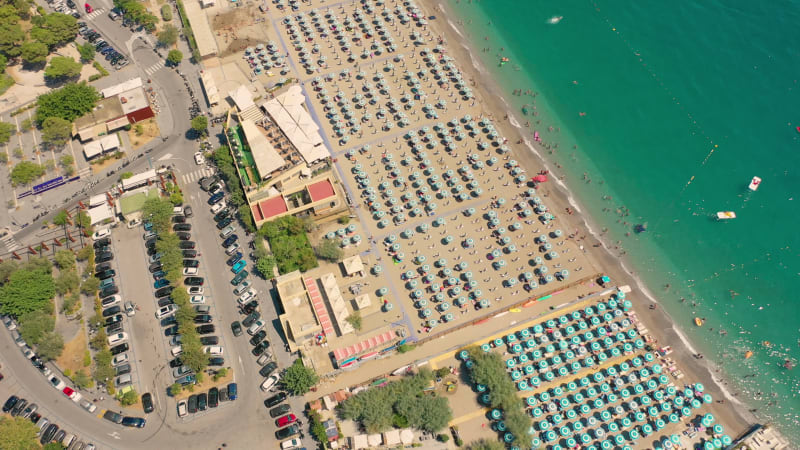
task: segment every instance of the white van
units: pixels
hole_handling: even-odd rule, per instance
[[[183,207],[181,206],[177,206],[173,208],[173,215],[183,215]]]

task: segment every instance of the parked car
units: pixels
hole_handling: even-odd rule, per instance
[[[270,343],[268,340],[264,340],[260,342],[253,348],[252,353],[255,356],[259,356],[265,352],[270,345]]]
[[[192,227],[191,224],[185,223],[174,224],[173,229],[175,231],[191,231]]]
[[[231,270],[234,274],[238,274],[239,273],[247,266],[247,262],[245,260],[241,260],[235,264],[231,269]]]
[[[221,231],[219,234],[220,238],[224,239],[231,235],[235,230],[235,226],[231,225],[226,225],[228,226],[220,227]]]
[[[111,267],[112,267],[110,263],[100,263],[102,264],[97,264],[95,267],[95,273],[103,272],[103,271],[111,269]]]
[[[196,245],[194,241],[182,241],[180,242],[179,243],[179,248],[182,249],[194,249]]]
[[[246,280],[241,283],[235,288],[234,288],[233,292],[236,296],[240,295],[247,290],[251,286],[251,282],[248,280]]]
[[[237,252],[231,256],[226,262],[227,266],[232,266],[238,262],[242,259],[243,255],[241,252]]]
[[[146,413],[150,413],[154,411],[154,405],[153,401],[152,396],[150,393],[146,393],[142,395],[141,399],[143,407],[144,412]]]
[[[292,425],[285,428],[280,429],[275,432],[275,436],[279,439],[285,439],[295,435],[299,433],[299,427],[296,425]]]
[[[176,383],[180,384],[183,386],[192,384],[196,383],[196,376],[194,375],[187,375],[185,376],[180,378],[176,380]]]
[[[165,297],[169,295],[170,295],[174,288],[173,286],[165,286],[160,288],[155,291],[155,296],[158,298]]]
[[[127,363],[129,360],[129,356],[127,353],[123,353],[115,356],[112,360],[112,365],[115,366],[119,365],[123,363]]]
[[[117,424],[121,424],[123,419],[123,416],[113,411],[108,410],[103,414],[103,418]]]
[[[214,194],[209,198],[208,203],[209,205],[213,205],[220,202],[224,197],[224,193],[222,192],[218,192]]]
[[[153,285],[154,289],[159,289],[167,286],[170,284],[168,280],[164,278],[163,278],[156,280]]]
[[[166,317],[174,314],[177,310],[177,306],[175,305],[167,305],[165,306],[160,308],[156,311],[155,315],[157,319],[162,319]]]
[[[253,335],[249,342],[250,342],[251,345],[256,345],[263,340],[266,336],[266,331],[262,329]]]
[[[202,295],[204,292],[204,288],[201,286],[195,286],[187,288],[187,292],[190,296],[193,295]]]
[[[97,410],[97,406],[93,403],[88,400],[89,399],[85,399],[80,402],[80,406],[88,412],[93,413]]]
[[[215,214],[214,219],[215,222],[218,222],[229,216],[230,212],[226,209],[222,210],[221,210]]]
[[[149,268],[150,273],[155,273],[161,271],[163,267],[162,266],[160,262],[155,262],[150,265]]]
[[[199,314],[209,314],[210,312],[210,305],[200,304],[199,305],[195,305],[194,308],[195,312]]]
[[[125,352],[129,350],[129,346],[128,343],[123,343],[116,346],[110,348],[110,351],[112,355],[116,355]]]
[[[208,406],[211,408],[215,408],[218,406],[219,402],[219,392],[218,388],[214,387],[213,387],[209,390],[208,395]]]
[[[238,296],[237,302],[241,305],[242,305],[254,298],[256,295],[256,291],[253,289],[249,289],[243,293],[239,298]]]
[[[104,318],[105,317],[113,316],[120,313],[122,311],[120,305],[115,305],[117,306],[112,306],[103,310],[102,314]]]
[[[238,385],[235,383],[229,383],[227,387],[228,398],[232,401],[237,399],[238,395]]]
[[[92,235],[92,237],[93,241],[97,241],[107,237],[111,235],[111,230],[108,228],[103,228],[96,230]]]
[[[226,217],[218,222],[216,226],[217,226],[217,228],[221,230],[231,224],[233,220],[231,217]]]
[[[242,282],[249,274],[248,270],[243,270],[237,274],[236,275],[231,281],[231,284],[235,286]]]
[[[239,321],[235,321],[231,323],[231,328],[234,335],[235,336],[240,336],[242,333],[242,327],[240,322]]]
[[[119,289],[116,285],[112,285],[101,289],[98,295],[102,298],[102,297],[106,297],[119,293]]]
[[[199,270],[197,267],[185,267],[183,270],[183,275],[186,276],[190,275],[194,275],[198,274]]]
[[[188,400],[188,412],[193,414],[197,412],[197,395],[191,395]]]
[[[126,363],[117,367],[116,368],[116,376],[124,375],[127,374],[131,373],[132,367],[131,369],[131,365]]]
[[[197,395],[197,406],[199,411],[205,411],[207,408],[207,393],[204,392]]]
[[[177,413],[179,417],[185,417],[188,413],[188,411],[187,402],[182,400],[182,401],[178,402],[177,407]]]
[[[194,318],[194,322],[200,324],[206,324],[211,323],[213,319],[211,315],[206,314],[204,315],[196,315]]]
[[[222,246],[226,248],[227,248],[232,245],[232,244],[238,240],[238,235],[234,233],[230,235],[223,241]]]
[[[115,276],[116,274],[115,270],[111,269],[110,269],[95,273],[95,277],[101,280],[104,280]]]
[[[123,332],[108,336],[107,341],[109,346],[113,346],[120,343],[124,342],[128,340],[128,334]]]
[[[205,354],[206,353],[210,355],[218,356],[222,356],[224,352],[224,350],[222,346],[206,346],[202,348]]]
[[[184,284],[188,286],[202,286],[204,283],[204,278],[202,277],[191,276],[184,279]]]
[[[203,346],[204,345],[210,346],[219,344],[219,338],[216,336],[203,336],[205,337],[200,337],[200,342]]]
[[[213,333],[215,330],[215,326],[212,324],[206,324],[196,327],[196,332],[201,335]]]
[[[146,420],[143,418],[125,416],[121,424],[124,426],[138,428],[144,428],[146,424]]]
[[[240,249],[240,244],[239,246],[238,242],[234,242],[234,243],[225,248],[225,252],[227,255],[231,255],[236,252]]]
[[[122,299],[120,295],[112,295],[101,300],[101,308],[108,308],[112,306],[117,305],[122,301]]]
[[[196,250],[183,250],[182,253],[183,258],[193,258],[197,257],[198,253]]]
[[[13,395],[9,396],[11,397],[8,397],[2,408],[2,412],[5,413],[9,413],[19,401],[20,400],[17,396]]]
[[[193,215],[193,211],[190,205],[186,205],[184,208],[184,216],[188,218],[192,217]]]
[[[132,382],[132,378],[130,374],[127,374],[116,377],[114,381],[114,386],[117,388],[123,387],[131,384]]]
[[[273,407],[281,403],[287,399],[288,395],[284,392],[280,392],[268,398],[264,402],[265,406],[269,408]],[[276,416],[271,416],[274,417]]]
[[[276,362],[270,362],[264,366],[259,370],[259,374],[263,377],[267,377],[269,376],[278,369],[278,366]]]
[[[191,238],[191,234],[187,232],[177,232],[176,234],[180,241],[181,240],[190,240]]]
[[[110,237],[103,237],[98,239],[93,242],[93,248],[96,249],[108,246],[112,243]]]
[[[211,212],[216,214],[217,213],[224,209],[224,208],[228,205],[223,201],[213,205],[210,209]]]
[[[242,320],[242,325],[249,328],[251,325],[261,317],[259,312],[257,311],[254,312],[250,314]]]
[[[264,320],[257,320],[250,325],[247,330],[250,335],[254,335],[255,334],[262,329],[265,325],[266,324]]]
[[[225,361],[223,357],[219,356],[209,357],[209,361],[208,365],[214,367],[214,366],[219,367],[221,367],[225,365]]]
[[[106,318],[105,322],[105,326],[107,326],[111,325],[115,323],[121,322],[123,318],[122,314],[116,314]]]
[[[301,440],[296,438],[292,438],[281,443],[281,450],[290,450],[299,448],[302,444]]]
[[[277,427],[283,427],[291,424],[296,422],[297,421],[297,417],[293,414],[290,413],[285,415],[278,418],[275,422]]]
[[[97,255],[96,254],[95,261],[96,263],[100,263],[107,262],[113,260],[114,256],[113,253],[109,252],[104,252]]]

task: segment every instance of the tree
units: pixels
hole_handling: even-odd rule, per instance
[[[21,161],[12,168],[11,175],[12,186],[24,185],[29,183],[42,176],[45,172],[45,168],[38,164],[28,161]]]
[[[120,403],[124,406],[129,406],[138,403],[139,399],[137,392],[133,388],[124,393],[120,399]]]
[[[34,311],[45,311],[52,307],[50,302],[55,293],[53,280],[49,271],[39,270],[31,270],[27,268],[22,268],[11,273],[7,281],[0,289],[0,312],[19,317],[26,313]]]
[[[344,254],[343,251],[335,240],[325,239],[316,247],[316,254],[319,258],[333,262],[337,262],[341,260]]]
[[[356,331],[360,331],[362,327],[363,323],[362,322],[362,318],[359,312],[357,311],[351,315],[346,318],[346,320]]]
[[[65,448],[61,443],[55,442],[49,442],[42,447],[43,450],[64,450]]]
[[[44,20],[36,20],[33,27],[30,32],[32,38],[48,46],[53,47],[61,45],[74,40],[78,31],[77,20],[73,17],[69,15],[58,13],[48,14],[40,17]]]
[[[93,255],[93,248],[91,245],[87,245],[83,247],[76,253],[76,259],[79,261],[85,261],[89,259],[89,257]]]
[[[88,62],[94,60],[95,54],[96,53],[95,46],[88,42],[77,46],[80,56],[83,61]]]
[[[167,58],[167,62],[173,65],[177,66],[182,61],[183,57],[183,56],[182,52],[176,49],[174,49],[169,51]]]
[[[97,101],[100,97],[95,88],[83,82],[79,83],[70,83],[61,88],[39,96],[37,102],[37,109],[35,117],[37,124],[42,125],[45,119],[49,117],[58,117],[70,122],[90,111],[95,107]]]
[[[90,277],[83,281],[80,287],[81,292],[86,295],[93,295],[98,291],[100,282],[96,277]]]
[[[61,210],[54,217],[52,221],[54,225],[63,226],[67,224],[69,218],[66,210]]]
[[[170,24],[166,24],[162,29],[157,35],[158,43],[164,47],[168,47],[174,45],[177,41],[179,32],[177,28]],[[164,7],[169,8],[169,5],[164,5]]]
[[[53,316],[45,311],[38,310],[29,312],[19,316],[20,328],[20,334],[27,343],[34,345],[39,344],[45,333],[54,329],[55,325],[55,320]]]
[[[32,450],[40,448],[37,440],[38,428],[34,423],[27,419],[19,416],[13,417],[4,416],[0,418],[0,448],[12,450]]]
[[[59,162],[60,165],[65,168],[71,166],[74,162],[74,158],[70,155],[65,154],[60,157]]]
[[[77,77],[81,74],[82,64],[76,61],[71,57],[56,56],[51,59],[49,64],[45,70],[44,75],[47,78],[51,80],[57,80]]]
[[[183,351],[181,358],[184,364],[191,368],[196,374],[200,374],[208,365],[209,359],[209,355],[202,350],[202,347],[199,342],[199,339],[195,338],[196,346],[191,342],[183,342],[187,339],[184,337],[181,344]]]
[[[72,123],[59,117],[48,117],[42,124],[42,141],[48,145],[60,147],[67,143],[71,136],[72,128]]]
[[[6,283],[12,273],[18,269],[19,265],[15,261],[11,260],[7,260],[0,263],[0,286]]]
[[[269,255],[256,259],[256,270],[266,279],[272,279],[274,276],[274,270],[273,270],[276,265],[275,258]]]
[[[65,250],[58,250],[54,256],[55,264],[62,270],[72,268],[75,264],[76,260],[75,256],[73,252],[65,249]],[[54,221],[55,224],[55,218]]]
[[[206,133],[208,125],[208,118],[202,115],[199,115],[191,120],[191,125],[193,130],[199,134],[203,135]]]
[[[161,234],[167,233],[170,228],[173,206],[169,201],[159,198],[148,198],[143,205],[142,210],[142,216],[153,224],[155,230]]]
[[[55,292],[63,296],[70,292],[77,292],[80,285],[80,279],[75,269],[71,267],[70,269],[61,271],[58,277],[54,279]]]
[[[181,384],[177,383],[174,383],[174,384],[170,386],[169,391],[170,393],[173,397],[178,395],[182,392],[182,388]]]
[[[48,46],[43,43],[34,41],[32,42],[26,42],[21,45],[20,50],[21,51],[20,55],[24,63],[31,65],[39,64],[45,62],[49,51]]]
[[[61,335],[52,331],[50,331],[45,333],[37,347],[38,353],[39,356],[46,360],[53,360],[59,357],[63,351],[64,345],[63,339]]]
[[[281,380],[283,387],[293,395],[301,395],[307,393],[319,380],[317,373],[311,368],[306,367],[299,358],[291,366],[287,368]]]
[[[9,57],[15,57],[20,55],[21,50],[20,46],[25,38],[25,33],[19,24],[19,20],[11,20],[7,22],[5,21],[0,22],[0,52]]]
[[[249,233],[253,233],[257,231],[252,215],[249,204],[241,204],[238,209],[238,217],[246,229]]]
[[[173,205],[178,206],[183,204],[184,198],[183,200],[183,195],[179,192],[173,192],[170,196],[170,201]]]
[[[12,134],[17,131],[16,126],[12,124],[5,122],[0,122],[0,144],[4,144],[8,143]]]

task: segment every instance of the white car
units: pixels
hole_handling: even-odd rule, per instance
[[[260,388],[264,391],[268,391],[277,385],[278,381],[280,380],[280,376],[276,373],[267,378],[261,385]]]
[[[211,207],[210,211],[214,214],[215,214],[227,206],[225,201],[219,201],[221,202],[217,203]]]
[[[224,352],[223,347],[221,346],[205,346],[203,349],[204,352],[211,355],[218,356],[222,356]]]
[[[129,358],[128,353],[123,353],[116,355],[112,360],[112,366],[116,366],[129,361]]]
[[[16,323],[11,317],[5,316],[2,320],[8,330],[12,331],[16,329],[17,328],[17,324]]]
[[[202,165],[206,162],[202,152],[197,152],[195,153],[194,154],[194,159],[197,165]]]
[[[173,304],[172,304],[159,308],[155,313],[155,317],[158,319],[162,319],[166,317],[174,314],[177,310],[177,306]]]
[[[205,299],[204,296],[200,295],[195,295],[197,296],[192,296],[190,299],[190,303],[193,304],[203,304],[205,303]]]
[[[98,230],[93,233],[92,237],[93,241],[96,241],[101,239],[110,235],[111,233],[110,229],[106,228],[103,228]]]
[[[301,442],[298,438],[295,438],[288,440],[281,443],[281,449],[283,450],[287,450],[299,448],[301,446]]]
[[[179,345],[172,348],[171,351],[172,356],[175,357],[181,354],[182,354],[182,346]]]
[[[93,412],[97,410],[97,406],[93,403],[87,400],[84,400],[80,402],[81,407],[82,407],[87,411],[90,413],[95,413]]]
[[[231,255],[240,249],[238,242],[235,242],[225,249],[225,253],[230,256]]]
[[[248,280],[244,280],[240,285],[236,287],[233,291],[236,296],[240,295],[244,292],[251,286],[251,282]]]
[[[196,275],[198,272],[198,268],[194,267],[187,267],[183,269],[183,275],[187,276],[190,275]]]
[[[49,377],[49,381],[54,388],[62,392],[65,386],[66,388],[66,384],[56,376]]]
[[[188,413],[187,402],[185,401],[180,401],[177,406],[177,413],[179,417],[185,417]]]
[[[130,317],[135,315],[135,305],[130,301],[126,301],[124,305],[124,309],[127,316]]]
[[[111,296],[110,296],[103,299],[101,303],[101,307],[104,309],[118,304],[122,301],[122,297],[120,295],[116,294]]]
[[[193,295],[202,295],[204,292],[204,288],[201,286],[193,286],[188,288],[187,287],[187,292],[190,296]]]
[[[109,346],[113,346],[120,343],[124,342],[128,340],[128,334],[124,332],[119,333],[115,334],[108,336],[107,341]]]
[[[247,331],[250,335],[254,335],[259,331],[265,326],[265,321],[261,319],[259,319],[250,325]]]
[[[250,300],[256,296],[256,291],[252,288],[243,293],[238,299],[239,305],[243,305]]]

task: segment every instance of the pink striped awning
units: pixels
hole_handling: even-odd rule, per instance
[[[337,361],[341,361],[351,357],[373,349],[386,343],[393,340],[395,336],[392,331],[387,331],[383,333],[364,340],[348,347],[340,348],[333,351],[334,356]]]
[[[323,330],[323,334],[334,336],[334,330],[328,312],[318,288],[313,278],[304,278],[303,280],[307,291],[308,291],[311,301],[313,307],[318,320]]]

